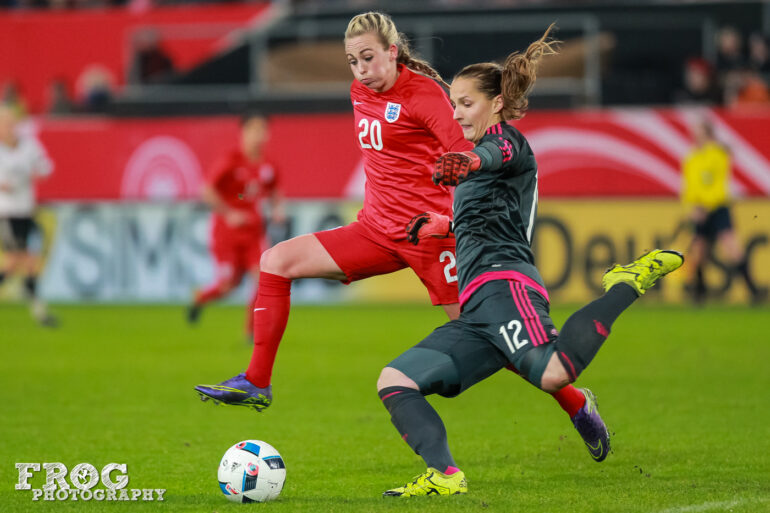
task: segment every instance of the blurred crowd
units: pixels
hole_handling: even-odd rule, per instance
[[[127,6],[133,10],[142,10],[155,5],[193,4],[196,3],[220,3],[242,1],[244,0],[0,0],[0,8],[15,9],[89,9],[122,6]]]
[[[52,9],[98,8],[113,6],[124,5],[129,2],[126,0],[0,0],[0,8],[31,9],[41,9],[45,8]]]
[[[718,31],[716,41],[716,57],[710,61],[700,56],[691,58],[685,63],[683,73],[683,88],[675,93],[673,100],[677,103],[699,103],[737,108],[762,104],[770,104],[770,51],[767,38],[761,33],[744,34],[733,27],[724,27]]]
[[[766,36],[758,32],[742,32],[734,27],[726,26],[718,30],[713,42],[709,41],[705,55],[692,56],[683,63],[681,86],[666,85],[652,102],[665,102],[667,98],[674,104],[699,104],[734,108],[770,104],[770,45]],[[54,115],[105,112],[114,98],[119,94],[118,86],[172,83],[183,74],[166,48],[158,30],[148,27],[136,32],[131,41],[130,53],[132,57],[120,77],[115,75],[115,68],[93,63],[81,70],[76,77],[55,77],[48,84],[46,105],[41,112]],[[125,4],[130,9],[186,1],[182,0],[0,0],[0,6],[70,8]],[[0,101],[13,105],[22,115],[27,110],[23,92],[15,80],[0,78]],[[664,72],[670,76],[671,70],[667,68]]]
[[[49,82],[44,113],[55,115],[104,112],[117,93],[118,80],[109,68],[96,62],[84,68],[72,84],[63,78],[54,78]],[[133,57],[127,75],[127,83],[132,85],[143,84],[158,84],[167,82],[175,76],[176,71],[173,59],[163,47],[160,35],[155,29],[147,28],[136,33],[133,39]],[[27,115],[28,107],[20,87],[16,81],[10,80],[5,82],[0,82],[0,103],[11,106],[21,117]]]
[[[63,78],[55,78],[49,82],[44,112],[53,115],[63,115],[79,113],[96,113],[104,111],[115,94],[116,88],[116,79],[110,70],[100,64],[93,64],[86,67],[77,79],[75,84],[71,85]],[[28,106],[23,94],[17,82],[13,81],[8,81],[0,85],[0,103],[10,106],[21,117],[28,115]]]

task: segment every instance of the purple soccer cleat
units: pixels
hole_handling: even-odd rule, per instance
[[[572,419],[575,428],[580,434],[592,457],[595,461],[600,462],[606,458],[610,451],[610,436],[606,426],[598,412],[598,404],[594,395],[588,388],[579,389],[584,395],[586,399],[586,403],[575,415]]]
[[[246,379],[245,372],[216,385],[199,385],[195,387],[202,401],[212,400],[216,404],[221,404],[250,407],[260,412],[271,404],[272,400],[272,389],[271,385],[265,388],[261,388],[254,385]]]

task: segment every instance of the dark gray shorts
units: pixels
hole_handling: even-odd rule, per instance
[[[33,217],[9,217],[7,218],[0,218],[0,247],[6,251],[12,252],[29,251],[35,251],[39,250],[39,242],[41,231]]]
[[[531,382],[538,384],[553,349],[552,343],[559,334],[550,318],[548,302],[535,290],[513,280],[496,280],[483,284],[465,304],[460,318],[442,325],[419,343],[388,364],[416,382],[424,395],[435,393],[448,397],[454,396],[509,365]]]

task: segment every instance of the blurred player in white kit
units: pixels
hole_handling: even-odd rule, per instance
[[[17,129],[19,120],[18,115],[10,106],[0,104],[0,248],[2,252],[0,263],[0,287],[11,274],[23,275],[24,288],[30,303],[31,313],[38,323],[47,327],[55,327],[59,322],[49,313],[45,304],[38,296],[38,279],[42,266],[40,253],[42,248],[42,232],[34,218],[36,206],[35,189],[35,181],[50,174],[53,166],[42,146],[34,138],[22,136]]]

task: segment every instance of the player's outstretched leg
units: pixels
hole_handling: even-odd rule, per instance
[[[673,250],[660,250],[656,249],[642,256],[629,264],[624,266],[616,265],[607,270],[603,277],[602,284],[606,292],[619,283],[625,283],[633,288],[641,296],[656,283],[658,279],[679,268],[685,262],[682,254]]]
[[[565,323],[558,338],[554,344],[554,353],[562,365],[549,363],[540,379],[539,386],[545,390],[549,391],[563,387],[566,383],[574,382],[593,359],[610,333],[612,325],[622,312],[657,282],[660,278],[677,269],[683,264],[684,258],[680,253],[670,250],[654,250],[625,266],[615,265],[606,272],[602,281],[606,293],[582,308],[569,317]]]
[[[464,494],[468,492],[467,483],[464,473],[458,470],[451,474],[445,474],[440,472],[434,468],[429,467],[426,472],[416,477],[410,482],[401,487],[388,490],[383,493],[383,496],[392,496],[405,497],[435,495],[447,495]]]
[[[610,451],[610,436],[607,428],[598,412],[598,403],[593,393],[588,388],[578,389],[584,394],[586,401],[584,405],[572,419],[575,428],[581,436],[589,452],[595,461],[600,462],[606,458]]]
[[[216,404],[221,404],[250,407],[259,412],[268,407],[272,401],[272,393],[271,386],[263,388],[257,387],[246,379],[245,373],[241,373],[236,376],[216,385],[199,385],[195,387],[202,401],[212,400]]]

